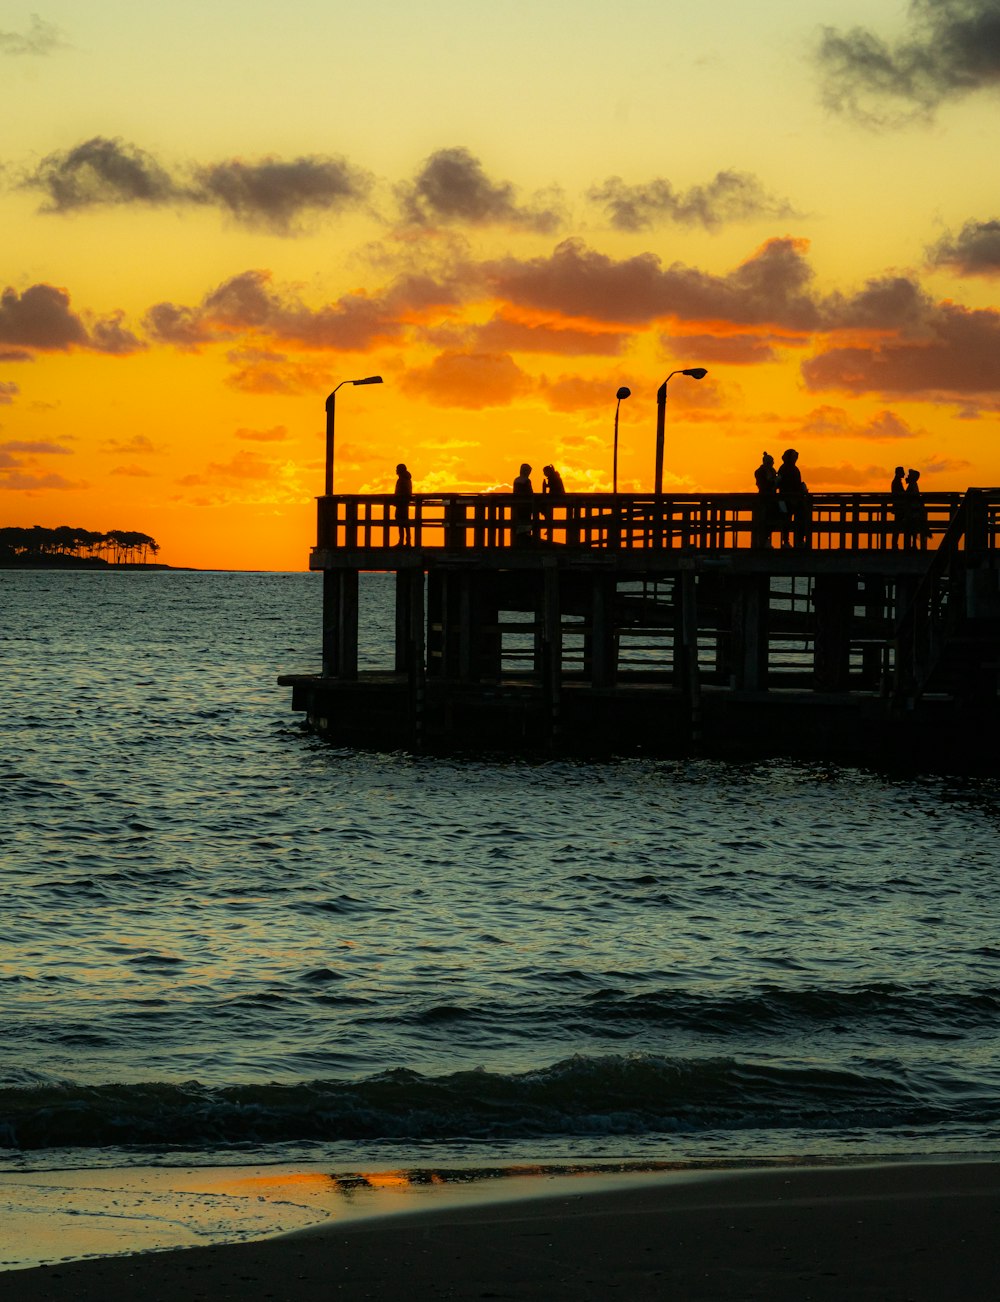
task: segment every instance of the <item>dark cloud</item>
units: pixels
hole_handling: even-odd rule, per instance
[[[602,185],[591,188],[587,197],[604,208],[612,226],[619,230],[642,231],[667,223],[715,229],[721,225],[764,218],[783,218],[795,215],[790,203],[767,193],[758,178],[752,174],[724,169],[706,184],[693,186],[685,192],[676,190],[668,179],[660,178],[641,184],[628,185],[618,176],[608,178]]]
[[[57,49],[65,47],[60,31],[54,24],[45,21],[36,14],[32,14],[28,29],[25,33],[0,31],[0,54],[14,57],[21,56],[47,56]]]
[[[461,223],[478,226],[494,224],[544,233],[557,229],[561,222],[561,216],[552,200],[537,199],[524,205],[517,200],[515,187],[510,182],[495,182],[487,176],[480,161],[465,148],[455,147],[438,150],[425,161],[412,183],[399,187],[398,194],[405,219],[416,224]]]
[[[165,204],[178,198],[182,193],[164,169],[146,152],[117,138],[111,139],[97,136],[67,151],[49,154],[23,183],[27,187],[42,190],[47,196],[42,212],[63,213],[96,206],[140,203],[154,205]]]
[[[0,404],[4,405],[8,405],[12,403],[15,397],[20,391],[19,387],[16,383],[8,381],[0,381]]]
[[[363,200],[371,190],[371,177],[340,158],[304,156],[288,161],[271,158],[252,163],[233,159],[196,170],[193,198],[217,205],[242,224],[266,229],[286,236],[300,229],[303,218],[342,210]]]
[[[822,93],[825,104],[834,111],[847,113],[873,125],[886,124],[904,117],[929,116],[942,102],[1000,84],[1000,4],[995,0],[911,0],[909,7],[909,29],[903,38],[892,44],[866,28],[856,27],[844,32],[828,27],[823,29],[817,55],[822,74]],[[895,113],[885,106],[895,103],[898,107]]]
[[[243,225],[285,235],[298,232],[307,218],[340,211],[363,200],[373,187],[370,175],[339,157],[305,156],[289,160],[266,158],[257,161],[229,160],[172,173],[147,152],[122,139],[96,136],[66,151],[53,152],[20,182],[23,187],[42,191],[46,198],[40,211],[63,214],[106,205],[197,205],[217,207]]]
[[[957,236],[945,235],[928,251],[929,262],[934,266],[948,266],[965,275],[980,275],[990,277],[1000,275],[1000,220],[966,222]]]
[[[252,269],[229,279],[207,295],[197,308],[161,302],[150,309],[145,318],[146,327],[156,339],[195,349],[199,344],[254,335],[303,348],[355,351],[401,337],[405,324],[457,303],[456,289],[419,276],[402,276],[376,296],[353,292],[317,309],[309,308],[293,293],[274,287],[270,271]]]
[[[155,305],[147,312],[144,323],[146,330],[158,341],[171,344],[179,348],[195,351],[199,345],[212,341],[215,336],[210,327],[202,321],[197,310],[164,302]]]
[[[22,349],[0,347],[0,362],[8,363],[25,362],[33,361],[34,359],[32,354]]]
[[[750,334],[696,334],[698,335],[662,336],[661,343],[664,351],[671,356],[692,355],[707,363],[723,363],[729,365],[757,365],[777,360],[776,340],[773,336]],[[780,340],[781,344],[803,342],[794,340]]]
[[[146,348],[146,344],[123,325],[124,314],[119,311],[107,317],[95,320],[90,329],[90,347],[97,351],[118,355],[127,355]]]
[[[739,325],[768,325],[795,331],[812,331],[822,324],[821,306],[812,293],[813,274],[805,258],[805,244],[786,238],[771,240],[733,271],[720,277],[677,264],[665,269],[656,255],[645,253],[620,261],[588,248],[578,238],[562,242],[550,256],[528,260],[504,259],[485,267],[497,295],[516,305],[580,319],[635,325],[671,318],[707,322],[724,321]]]
[[[87,346],[89,341],[87,331],[79,317],[69,309],[69,296],[65,291],[46,284],[37,284],[26,289],[21,295],[11,288],[6,289],[0,297],[0,344],[10,344],[42,350],[64,350],[74,346]]]
[[[620,331],[597,331],[555,326],[544,323],[532,324],[497,315],[475,331],[476,345],[488,351],[504,351],[554,354],[564,356],[615,356],[620,353],[628,336]]]
[[[919,394],[927,397],[993,394],[1000,391],[1000,312],[993,310],[970,310],[947,302],[939,306],[922,337],[877,340],[869,347],[833,347],[802,363],[802,374],[810,390],[832,389],[854,393]]]
[[[146,346],[123,325],[123,314],[119,312],[103,318],[93,318],[89,329],[82,319],[70,309],[68,292],[46,284],[35,284],[19,295],[13,288],[6,289],[0,297],[0,345],[11,344],[42,351],[64,351],[75,346],[101,352],[123,355],[137,351]]]
[[[824,303],[824,325],[826,329],[896,330],[906,332],[923,332],[932,323],[937,309],[932,299],[913,279],[903,276],[889,276],[869,279],[859,292],[849,296],[838,293],[830,296]]]

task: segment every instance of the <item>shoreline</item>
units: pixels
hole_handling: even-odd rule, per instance
[[[622,1290],[632,1298],[727,1299],[910,1299],[921,1302],[994,1298],[1000,1253],[1000,1161],[918,1161],[868,1165],[780,1166],[742,1170],[693,1170],[484,1182],[488,1189],[425,1187],[417,1194],[385,1173],[380,1212],[344,1215],[343,1188],[338,1219],[327,1219],[317,1199],[329,1177],[313,1172],[256,1173],[233,1181],[233,1172],[161,1173],[159,1192],[147,1182],[142,1196],[153,1201],[152,1220],[177,1219],[183,1195],[224,1216],[237,1184],[248,1211],[265,1204],[312,1224],[291,1224],[281,1236],[155,1251],[134,1240],[131,1252],[15,1269],[17,1293],[26,1302],[128,1298],[146,1294],[170,1302],[199,1298],[273,1297],[305,1302],[332,1296],[373,1297],[404,1282],[408,1299],[455,1297],[580,1298]],[[128,1209],[114,1199],[105,1212],[129,1241]],[[65,1220],[86,1210],[65,1207],[71,1179],[58,1172]],[[44,1174],[6,1178],[2,1185],[44,1185]]]

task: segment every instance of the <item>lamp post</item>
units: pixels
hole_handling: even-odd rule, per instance
[[[613,474],[613,492],[617,494],[618,437],[619,417],[619,412],[621,401],[628,398],[632,392],[627,386],[621,386],[617,391],[617,402],[615,414],[614,431]]]
[[[360,385],[383,384],[382,377],[377,375],[359,379],[341,381],[328,396],[325,406],[326,412],[326,444],[324,496],[331,496],[333,492],[334,442],[335,412],[335,397],[337,390],[345,384]]]
[[[672,371],[660,387],[657,393],[657,416],[654,491],[657,496],[662,495],[662,484],[666,401],[667,383],[674,374],[682,374],[698,380],[703,379],[708,372],[703,366]]]

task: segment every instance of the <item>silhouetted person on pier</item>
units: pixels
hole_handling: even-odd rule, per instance
[[[559,472],[550,464],[542,468],[544,476],[542,490],[543,494],[547,494],[554,498],[562,498],[565,494],[563,481]]]
[[[777,512],[777,478],[773,458],[766,450],[762,455],[762,461],[754,473],[755,482],[759,496],[754,510],[753,547],[768,548],[772,547],[771,536]]]
[[[523,463],[518,474],[513,483],[512,489],[514,496],[525,500],[525,502],[516,504],[513,513],[513,537],[514,546],[525,546],[531,541],[533,526],[533,510],[531,503],[534,497],[534,492],[530,477],[532,468],[529,464]]]
[[[393,495],[395,504],[394,512],[396,525],[399,532],[397,547],[411,546],[410,507],[413,495],[412,484],[412,477],[405,464],[401,463],[396,466],[397,478]]]
[[[547,504],[542,507],[542,514],[549,523],[546,532],[547,539],[551,542],[553,538],[553,531],[551,523],[553,517],[552,504],[565,497],[565,490],[561,474],[550,464],[543,467],[542,496],[547,500]]]
[[[893,520],[892,543],[892,549],[898,549],[900,533],[905,533],[906,499],[905,501],[906,486],[904,480],[904,469],[901,465],[894,468],[894,475],[891,482],[890,491],[892,499],[891,506]]]
[[[781,546],[786,549],[789,545],[789,533],[793,536],[796,548],[809,547],[809,512],[808,491],[797,466],[798,452],[794,449],[787,449],[782,455],[782,463],[776,474],[776,479],[781,530]]]
[[[920,472],[911,468],[906,475],[905,506],[905,521],[904,536],[906,549],[926,549],[929,532],[926,507],[923,501],[919,485]]]

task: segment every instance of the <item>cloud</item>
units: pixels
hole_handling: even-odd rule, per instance
[[[783,237],[769,241],[726,276],[717,276],[678,264],[665,269],[656,255],[648,252],[619,261],[587,247],[579,238],[560,242],[551,256],[525,260],[506,258],[485,266],[497,295],[512,304],[578,319],[636,325],[671,318],[712,323],[723,321],[741,325],[765,324],[798,332],[814,330],[822,324],[822,308],[812,292],[813,273],[805,258],[806,243]]]
[[[615,395],[622,382],[620,379],[592,379],[570,375],[565,375],[553,380],[544,377],[539,384],[539,392],[551,410],[568,413],[584,411],[603,412],[613,414],[615,406]]]
[[[941,103],[998,85],[1000,78],[1000,8],[995,0],[910,0],[909,29],[903,39],[890,43],[866,28],[857,26],[845,32],[825,26],[816,53],[822,77],[821,94],[826,107],[872,126],[889,125],[917,117],[928,118]]]
[[[222,482],[263,481],[269,480],[274,472],[275,463],[252,451],[242,450],[235,454],[228,463],[209,463],[204,473],[190,474],[178,479],[177,483],[187,486],[197,486]]]
[[[287,161],[270,157],[253,163],[231,160],[196,169],[192,198],[217,205],[240,223],[282,235],[293,234],[300,230],[305,217],[340,211],[361,202],[371,190],[372,181],[369,175],[339,157],[303,156]]]
[[[29,362],[34,360],[33,355],[25,350],[13,348],[4,348],[0,347],[0,362],[8,363]]]
[[[926,397],[1000,393],[1000,312],[993,310],[970,310],[947,302],[938,306],[921,337],[880,340],[867,347],[832,347],[803,362],[801,370],[809,390],[836,389],[853,393],[920,394]]]
[[[137,351],[146,346],[123,325],[123,314],[118,312],[102,318],[93,318],[89,329],[82,319],[70,310],[70,300],[67,291],[45,284],[35,284],[20,294],[12,288],[5,289],[0,297],[0,345],[11,344],[42,351],[65,351],[74,347],[112,354],[123,355]]]
[[[119,355],[127,355],[144,349],[147,345],[123,325],[124,314],[120,311],[94,321],[90,334],[90,347],[97,351]]]
[[[612,226],[623,231],[643,231],[667,223],[716,229],[721,225],[767,218],[784,218],[796,215],[789,202],[769,194],[755,175],[724,169],[706,184],[693,186],[686,191],[676,191],[669,180],[660,177],[642,184],[628,184],[615,175],[589,190],[588,198],[604,208]]]
[[[156,454],[160,450],[146,435],[135,435],[127,439],[111,438],[106,439],[102,445],[104,450],[117,455],[127,454],[144,456]]]
[[[49,491],[76,490],[88,487],[84,481],[72,481],[55,473],[41,475],[15,472],[0,477],[0,490],[35,492],[40,491]]]
[[[803,475],[812,489],[823,488],[829,491],[844,489],[870,487],[887,490],[891,475],[891,470],[881,466],[856,467],[848,463],[842,463],[838,466],[807,466],[803,468]]]
[[[5,381],[0,381],[0,404],[4,405],[8,405],[12,403],[15,397],[20,391],[19,387],[15,382]]]
[[[698,358],[699,362],[733,365],[754,365],[772,362],[777,359],[776,341],[773,336],[749,334],[723,334],[719,335],[694,334],[676,336],[664,335],[661,340],[662,349],[669,355],[676,357],[692,356]],[[784,346],[802,341],[781,339],[780,343]]]
[[[22,183],[26,187],[41,190],[48,196],[40,211],[51,213],[64,213],[100,205],[138,204],[161,205],[177,199],[182,193],[164,169],[146,152],[122,141],[98,136],[86,141],[70,150],[49,154]]]
[[[85,325],[70,309],[68,292],[46,284],[35,284],[19,295],[13,288],[6,288],[0,296],[0,344],[13,344],[43,350],[64,350],[74,346],[87,346],[89,341]]]
[[[889,410],[883,410],[870,420],[865,422],[856,421],[842,407],[822,406],[812,410],[799,422],[794,434],[788,436],[814,436],[824,438],[848,438],[879,441],[888,441],[900,439],[912,439],[925,434],[925,430],[915,430],[904,420]]]
[[[506,353],[441,352],[427,367],[411,369],[402,377],[401,385],[405,391],[427,398],[442,406],[453,406],[476,410],[507,405],[534,389],[534,382]]]
[[[59,28],[32,13],[27,33],[0,31],[0,54],[12,57],[25,56],[42,57],[47,56],[56,50],[65,47]]]
[[[209,324],[201,319],[198,310],[162,301],[148,310],[144,322],[145,328],[158,341],[171,344],[183,350],[197,351],[199,345],[211,342],[215,336]]]
[[[628,336],[620,331],[599,331],[552,325],[547,323],[526,323],[499,313],[475,332],[477,346],[486,350],[520,352],[547,353],[565,356],[580,356],[585,355],[614,356],[620,353]]]
[[[978,275],[990,277],[1000,275],[1000,220],[980,221],[967,221],[957,236],[945,235],[928,250],[928,257],[932,267],[948,266],[964,275],[974,276]]]
[[[23,188],[39,190],[46,196],[41,212],[65,214],[101,206],[124,205],[165,206],[207,206],[217,208],[244,226],[281,235],[298,234],[310,217],[340,212],[365,200],[374,184],[370,175],[339,157],[312,155],[286,160],[270,157],[252,161],[233,159],[170,171],[146,151],[123,139],[95,136],[68,150],[51,153],[19,182]]]
[[[921,468],[923,474],[931,475],[947,473],[951,474],[957,471],[968,469],[972,464],[969,460],[939,457],[930,457]]]
[[[329,386],[329,370],[324,364],[310,364],[288,358],[285,354],[257,349],[233,349],[226,357],[237,368],[227,381],[230,386],[243,392],[265,395],[292,395],[323,390]]]
[[[111,476],[116,476],[134,478],[152,478],[152,472],[145,468],[134,465],[124,465],[115,468],[110,471]]]
[[[0,444],[0,450],[9,453],[15,453],[35,455],[71,455],[70,450],[64,446],[46,441],[35,441],[9,440]]]
[[[153,338],[193,350],[203,343],[250,338],[265,339],[306,349],[358,352],[401,337],[407,321],[418,321],[458,302],[456,289],[420,276],[402,276],[378,294],[348,293],[333,303],[310,309],[294,292],[275,286],[268,270],[249,270],[229,279],[207,294],[197,308],[161,302],[150,309],[144,323]]]
[[[288,440],[288,431],[284,425],[278,425],[268,429],[260,430],[249,428],[240,428],[235,431],[235,437],[241,440],[255,442],[280,442]]]
[[[558,228],[562,219],[554,198],[536,197],[532,203],[518,203],[515,187],[509,182],[495,182],[487,176],[479,159],[462,146],[438,150],[426,159],[412,182],[398,187],[397,194],[406,220],[415,224],[432,226],[439,223],[460,223],[474,226],[497,225],[540,233],[550,232]]]

